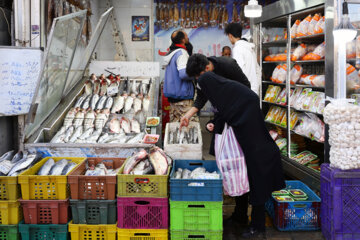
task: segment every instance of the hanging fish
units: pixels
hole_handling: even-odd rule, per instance
[[[191,29],[194,25],[194,14],[195,6],[193,2],[191,2],[190,11],[190,27]]]
[[[192,26],[193,28],[197,28],[198,26],[198,9],[199,5],[197,2],[194,7],[193,14],[194,14]]]
[[[225,29],[228,24],[228,19],[229,21],[228,16],[228,12],[225,4],[223,6],[223,11],[222,22],[221,24],[223,29]],[[226,1],[224,1],[225,2],[226,4]]]
[[[186,28],[190,28],[191,27],[190,22],[190,13],[191,9],[189,4],[187,4],[185,15],[185,20],[186,18],[185,22],[185,26]]]
[[[161,29],[165,29],[164,13],[164,4],[160,4],[160,21]]]
[[[149,96],[145,96],[143,99],[142,106],[143,106],[143,110],[146,114],[149,110],[150,102],[150,98]]]
[[[164,13],[164,19],[165,29],[166,31],[169,27],[169,13],[168,2],[165,2]]]
[[[202,25],[205,29],[206,28],[209,26],[209,14],[205,4],[204,4],[202,8],[202,17],[203,17],[202,21]]]
[[[93,87],[93,94],[98,94],[100,93],[101,81],[99,79],[95,79],[97,80],[94,80]]]
[[[180,20],[179,14],[180,10],[179,12],[178,1],[175,2],[174,11],[174,15],[173,24],[175,28],[177,28],[179,24],[179,18]]]
[[[156,26],[160,26],[160,8],[159,1],[157,0],[156,3]]]
[[[141,111],[142,107],[142,100],[143,98],[140,94],[138,98],[137,96],[134,100],[133,105],[134,112],[136,113],[140,111]]]
[[[237,9],[236,2],[233,2],[233,11],[232,16],[231,23],[235,23],[238,22],[238,13]]]
[[[168,23],[169,28],[172,28],[174,25],[174,7],[170,2],[168,7],[169,9],[169,25]]]
[[[124,111],[125,113],[131,110],[134,102],[135,95],[133,94],[132,94],[126,98],[125,102]]]
[[[184,0],[183,0],[181,4],[180,15],[180,26],[183,28],[185,28],[185,24],[186,12],[184,4]]]
[[[209,25],[212,26],[212,23],[215,6],[214,5],[214,1],[210,1],[209,4],[209,11],[208,9],[209,17]]]
[[[220,29],[222,28],[222,24],[221,26],[223,15],[223,10],[224,12],[223,4],[222,6],[220,2],[218,17],[217,20],[217,24]]]

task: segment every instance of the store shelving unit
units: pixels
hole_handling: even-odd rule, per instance
[[[322,13],[327,18],[325,10],[328,4],[332,4],[321,0],[305,0],[303,6],[296,6],[295,0],[281,0],[264,8],[262,17],[254,21],[253,29],[254,29],[259,59],[264,59],[264,56],[269,54],[271,48],[280,53],[282,52],[287,54],[287,61],[261,61],[260,64],[263,71],[263,77],[261,90],[261,105],[265,116],[271,106],[278,106],[286,109],[287,127],[281,126],[272,122],[266,121],[269,129],[280,130],[283,135],[288,140],[287,149],[287,155],[282,155],[283,168],[286,175],[303,181],[315,189],[320,189],[320,173],[291,159],[290,153],[291,143],[300,139],[305,144],[305,148],[298,151],[309,150],[317,155],[321,162],[328,162],[327,157],[327,141],[323,142],[318,141],[311,137],[298,134],[294,130],[289,128],[290,124],[290,115],[293,110],[299,113],[309,113],[314,114],[323,120],[322,114],[306,110],[297,109],[291,106],[290,97],[290,90],[296,87],[309,88],[313,89],[313,91],[324,92],[326,96],[333,96],[333,81],[332,76],[329,72],[328,58],[317,60],[304,61],[300,60],[296,61],[290,61],[291,50],[301,43],[318,45],[326,40],[326,50],[333,49],[333,41],[328,42],[328,38],[327,34],[317,34],[309,36],[294,38],[289,37],[285,40],[281,40],[269,42],[263,42],[263,28],[269,29],[284,28],[287,32],[287,36],[291,36],[290,30],[294,22],[298,19],[303,20],[308,14]],[[290,84],[290,71],[295,63],[305,68],[303,73],[314,74],[323,74],[326,76],[325,87],[318,87],[310,85],[298,84]],[[263,100],[267,89],[269,85],[279,86],[283,89],[286,88],[287,96],[287,104],[283,105],[269,102]],[[269,80],[274,68],[280,64],[287,64],[287,77],[285,83],[276,83]],[[331,28],[332,21],[326,22],[326,29]],[[332,55],[333,51],[328,54]]]

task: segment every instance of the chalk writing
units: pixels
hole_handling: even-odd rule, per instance
[[[0,69],[0,115],[14,115],[27,114],[29,110],[35,90],[41,65],[41,51],[37,49],[12,49],[0,48]]]

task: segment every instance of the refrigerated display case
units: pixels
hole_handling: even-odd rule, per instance
[[[335,48],[332,33],[334,26],[334,5],[337,5],[336,1],[312,0],[297,1],[293,0],[281,0],[263,8],[263,17],[253,20],[252,29],[262,72],[262,80],[260,94],[261,105],[266,123],[273,137],[281,148],[283,168],[286,175],[301,180],[315,189],[320,189],[320,164],[328,161],[329,146],[327,140],[327,131],[322,115],[326,97],[334,97],[334,69]]]
[[[29,151],[36,151],[41,153],[45,156],[80,156],[107,157],[112,156],[123,157],[127,157],[141,148],[149,149],[153,144],[131,143],[56,143],[50,142],[54,136],[63,125],[65,117],[69,111],[80,97],[84,94],[85,89],[84,84],[89,78],[90,73],[86,70],[91,60],[95,48],[101,36],[110,14],[113,8],[109,8],[106,12],[102,14],[89,42],[86,48],[80,39],[81,32],[86,18],[86,10],[60,17],[54,19],[50,33],[47,47],[45,51],[42,68],[28,117],[28,120],[25,131],[25,149]],[[150,101],[149,114],[157,113],[158,89],[157,88],[159,79],[155,77],[149,78],[143,77],[144,81],[151,81],[149,93]],[[126,80],[129,76],[120,76]]]

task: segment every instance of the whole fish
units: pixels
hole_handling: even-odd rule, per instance
[[[73,134],[69,140],[69,143],[74,143],[77,139],[77,138],[81,136],[83,132],[83,126],[78,126],[75,130]]]
[[[62,160],[57,161],[52,167],[48,174],[49,175],[61,175],[62,172],[64,168],[69,162],[69,161],[65,159],[60,159]]]
[[[147,88],[148,88],[148,84],[144,83],[141,83],[140,88],[140,94],[145,95],[149,94],[148,93]]]
[[[100,99],[99,99],[97,104],[95,110],[102,110],[104,108],[107,98],[107,96],[101,96]]]
[[[101,83],[100,80],[96,79],[94,82],[93,87],[93,94],[99,94],[100,92]]]
[[[127,118],[123,117],[122,116],[120,123],[121,127],[124,131],[126,133],[130,133],[131,131],[131,124],[129,120]]]
[[[68,142],[73,133],[75,129],[75,128],[74,126],[70,126],[66,131],[65,133],[64,140],[62,140],[66,143]]]
[[[203,12],[202,7],[203,9],[203,3],[200,3],[198,6],[197,12],[199,13],[197,13],[198,17],[197,22],[197,26],[200,27],[202,26],[203,16]]]
[[[177,28],[179,24],[179,18],[180,20],[179,14],[178,1],[175,2],[174,11],[173,24],[175,28]]]
[[[174,144],[174,136],[170,130],[169,133],[169,137],[168,135],[169,139],[168,143],[170,144]]]
[[[84,120],[84,130],[86,130],[93,127],[94,125],[94,123],[96,115],[94,111],[92,110],[88,111],[85,115]]]
[[[203,6],[202,9],[202,13],[203,19],[202,26],[205,28],[207,28],[209,24],[209,14],[206,8],[206,6]]]
[[[164,4],[160,4],[160,21],[161,29],[165,29],[165,25],[164,14],[165,16],[164,9],[165,8]]]
[[[126,86],[126,90],[127,94],[131,94],[132,87],[133,81],[129,79],[127,79]]]
[[[194,128],[194,144],[198,144],[199,142],[199,136],[198,133],[199,135],[198,130],[195,126]]]
[[[185,28],[185,26],[186,12],[184,4],[184,0],[183,0],[181,4],[180,17],[180,26],[183,28]]]
[[[98,94],[95,94],[91,97],[90,102],[89,104],[91,109],[94,110],[95,110],[97,103],[99,99],[100,98]]]
[[[129,174],[131,171],[138,163],[146,158],[147,158],[148,154],[145,149],[141,149],[140,151],[134,154],[129,158],[128,158],[124,164],[124,167],[123,174]]]
[[[131,132],[140,133],[141,129],[140,131],[140,124],[136,119],[132,119],[131,122]]]
[[[121,133],[111,137],[106,140],[106,143],[113,143],[122,144],[127,142],[129,138],[129,136],[127,136],[123,133]]]
[[[87,143],[96,143],[101,134],[102,130],[103,129],[98,129],[96,130],[95,130],[89,138],[84,141]]]
[[[12,176],[17,172],[25,169],[32,165],[38,160],[38,156],[35,154],[30,154],[25,158],[24,158],[16,163],[11,169],[9,173],[8,172],[8,176]]]
[[[124,107],[124,111],[125,113],[131,110],[134,102],[135,95],[133,94],[132,94],[126,98]]]
[[[233,2],[233,10],[231,22],[234,23],[238,22],[239,17],[238,14],[236,3],[237,2]]]
[[[222,28],[225,29],[228,24],[228,12],[226,7],[224,4],[223,9],[222,24]]]
[[[76,114],[73,125],[75,127],[82,126],[83,123],[85,118],[85,112],[82,110],[81,110]]]
[[[141,111],[142,107],[142,102],[143,102],[142,98],[143,100],[142,96],[138,96],[140,97],[136,97],[134,100],[133,105],[134,112],[136,113],[140,111]]]
[[[111,113],[118,113],[123,109],[125,101],[125,97],[123,96],[117,96],[114,100],[114,102],[113,106],[111,110]]]
[[[52,167],[55,163],[54,159],[51,158],[47,160],[42,166],[37,173],[37,175],[48,175]]]
[[[168,167],[168,162],[167,157],[163,151],[158,147],[154,147],[150,149],[149,159],[151,163],[154,168],[156,176],[157,175],[164,175],[167,173]]]
[[[190,17],[190,26],[191,28],[194,27],[194,18],[195,14],[194,9],[195,11],[195,6],[193,2],[191,2]]]
[[[23,159],[24,155],[22,151],[19,151],[18,153],[14,155],[15,156],[11,159],[11,163],[14,164],[22,159]]]
[[[85,175],[88,176],[103,176],[107,175],[107,170],[104,164],[103,163],[99,163],[99,165],[98,163],[94,169],[91,168],[86,171]]]
[[[51,143],[59,143],[63,142],[65,136],[65,132],[67,128],[66,126],[62,126],[60,129],[52,139],[50,142]]]
[[[120,120],[116,118],[113,118],[109,123],[109,128],[112,133],[120,133],[122,129],[120,124]]]
[[[103,130],[102,129],[107,121],[108,119],[107,115],[104,113],[100,113],[96,115],[95,122],[95,129],[99,130]]]
[[[78,112],[76,108],[71,108],[65,117],[64,122],[64,127],[68,128],[68,127],[72,125],[74,119],[77,113]]]
[[[168,27],[171,28],[174,26],[174,19],[173,21],[174,15],[174,6],[171,6],[169,3],[169,18]]]
[[[113,98],[109,96],[106,101],[105,104],[104,108],[107,109],[111,109],[113,105]]]
[[[87,80],[84,85],[85,90],[85,94],[88,95],[92,94],[93,93],[92,89],[93,91],[93,85],[91,81],[89,80]]]
[[[221,23],[222,23],[223,12],[224,10],[223,6],[222,6],[220,2],[219,11],[218,9],[218,14],[217,23],[219,28],[221,29],[222,27]]]
[[[132,86],[130,87],[132,87],[131,92],[135,94],[136,95],[140,94],[139,93],[139,88],[141,83],[139,81],[133,80]]]
[[[11,160],[14,156],[15,151],[13,150],[10,151],[5,153],[0,157],[0,160]]]
[[[160,24],[160,10],[159,1],[157,0],[156,3],[156,12],[155,10],[156,14],[156,26],[159,26]]]
[[[81,109],[86,110],[89,108],[90,104],[90,100],[92,95],[88,95],[82,103],[81,105]]]
[[[169,11],[167,2],[165,3],[164,14],[165,29],[166,31],[169,27]]]
[[[88,138],[93,134],[94,130],[94,128],[90,127],[92,128],[89,128],[83,132],[83,134],[77,139],[84,140]]]
[[[124,93],[125,87],[125,80],[121,80],[119,84],[119,86],[118,95],[122,95]]]
[[[109,138],[110,138],[109,134],[108,133],[104,133],[98,140],[97,142],[100,143],[105,143],[105,141]]]
[[[190,22],[190,16],[191,6],[190,8],[189,3],[186,8],[185,15],[185,26],[186,28],[190,28],[191,27]]]
[[[131,144],[133,144],[141,142],[145,135],[145,133],[144,132],[140,132],[142,133],[137,133],[139,134],[135,135],[135,137],[131,138],[129,140],[128,139],[126,143]]]
[[[145,96],[143,99],[142,104],[143,110],[146,114],[149,110],[150,102],[150,96]]]
[[[139,175],[145,175],[150,173],[154,171],[154,170],[149,160],[147,159],[144,160],[139,162],[130,173],[130,174]]]
[[[64,168],[61,174],[62,175],[66,175],[72,171],[76,166],[77,164],[73,162],[69,162]]]
[[[100,91],[99,95],[102,96],[106,95],[108,86],[108,83],[105,78],[104,80],[102,80],[101,84]]]
[[[74,106],[74,108],[80,108],[82,105],[84,101],[88,96],[89,95],[83,95],[79,97]]]

